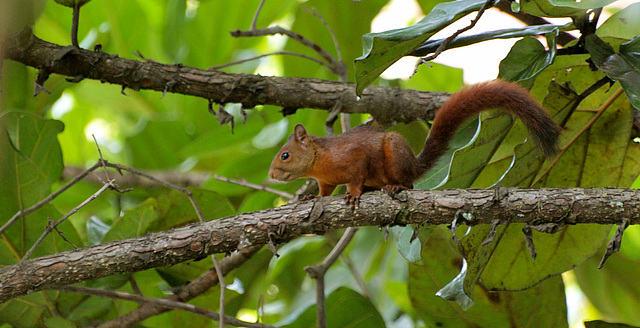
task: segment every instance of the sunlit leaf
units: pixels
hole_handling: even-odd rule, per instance
[[[385,70],[399,59],[411,52],[438,31],[469,13],[479,10],[486,2],[485,0],[464,0],[438,4],[428,15],[419,22],[409,27],[378,33],[365,34],[362,39],[363,49],[363,56],[357,58],[355,63],[356,75],[356,94],[361,95],[364,89],[370,84]]]

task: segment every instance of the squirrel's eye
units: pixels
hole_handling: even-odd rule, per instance
[[[288,159],[290,157],[290,153],[288,152],[283,152],[281,155],[281,160],[283,160],[283,161]]]

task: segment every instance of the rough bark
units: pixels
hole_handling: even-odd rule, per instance
[[[217,103],[241,103],[244,108],[252,108],[257,105],[267,104],[281,106],[284,114],[289,114],[300,108],[311,108],[329,110],[337,107],[346,113],[370,113],[382,124],[389,124],[395,122],[411,122],[417,119],[431,120],[435,112],[448,97],[449,93],[437,92],[424,92],[391,87],[369,86],[359,100],[355,95],[355,84],[316,79],[284,77],[269,77],[257,75],[224,73],[219,71],[209,71],[177,64],[169,65],[151,61],[146,62],[121,58],[117,55],[91,51],[70,46],[65,47],[41,40],[28,31],[24,31],[21,35],[9,37],[5,41],[6,57],[32,67],[48,72],[72,77],[76,80],[93,79],[118,85],[135,90],[151,90],[183,94],[204,98]]]
[[[625,218],[630,220],[630,224],[638,224],[640,215],[640,191],[620,188],[516,189],[499,188],[495,190],[487,189],[465,190],[438,190],[430,191],[414,190],[402,192],[394,199],[381,192],[365,193],[358,209],[352,210],[340,196],[327,197],[266,210],[243,214],[157,233],[44,256],[0,269],[0,302],[32,292],[121,273],[138,271],[161,266],[165,266],[203,257],[209,254],[231,252],[254,245],[279,244],[306,234],[323,234],[328,231],[353,226],[387,226],[413,224],[430,225],[449,224],[457,215],[459,219],[472,217],[468,225],[486,224],[497,218],[505,222],[518,222],[536,225],[548,223],[569,225],[586,223],[605,224],[618,224]]]

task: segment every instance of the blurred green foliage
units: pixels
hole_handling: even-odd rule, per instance
[[[391,243],[377,227],[361,228],[341,259],[327,272],[327,306],[331,327],[431,327],[567,326],[567,301],[561,273],[576,267],[577,282],[605,319],[632,324],[638,322],[638,229],[631,226],[624,235],[622,252],[611,257],[602,271],[594,270],[611,227],[591,226],[569,227],[554,235],[533,233],[539,259],[531,260],[518,225],[501,228],[492,244],[481,246],[489,227],[477,227],[463,235],[460,231],[461,246],[452,242],[450,232],[442,227],[421,228],[418,241],[409,243],[413,228],[393,228]],[[225,109],[234,116],[236,127],[220,126],[208,111],[206,99],[147,91],[120,93],[122,87],[88,80],[73,84],[53,74],[44,85],[51,93],[32,96],[37,70],[8,60],[2,63],[0,103],[0,224],[64,185],[60,178],[64,166],[87,167],[99,159],[94,137],[106,160],[140,169],[183,173],[204,171],[267,185],[267,170],[274,154],[297,123],[304,123],[310,133],[322,136],[327,112],[303,109],[284,119],[275,105],[245,109],[246,123],[238,105],[228,103]],[[640,147],[634,137],[632,100],[638,97],[637,73],[638,3],[617,12],[596,30],[595,44],[608,46],[591,49],[604,71],[591,71],[585,54],[559,56],[554,45],[558,30],[530,29],[521,35],[544,35],[546,39],[527,37],[518,41],[500,65],[500,77],[525,83],[559,123],[567,118],[560,145],[566,148],[557,161],[545,160],[530,142],[521,123],[509,116],[492,110],[461,127],[448,154],[415,186],[419,188],[486,188],[496,185],[528,187],[638,187]],[[260,0],[219,1],[209,0],[93,0],[82,7],[79,29],[80,46],[89,49],[100,43],[103,51],[135,60],[137,54],[162,63],[179,63],[204,69],[278,50],[295,51],[314,57],[312,51],[284,37],[232,38],[228,31],[249,28]],[[441,1],[418,0],[426,15],[433,7],[445,9],[406,29],[368,35],[372,20],[385,8],[389,1],[288,1],[266,2],[257,21],[257,28],[279,25],[294,30],[337,57],[333,32],[351,82],[396,86],[412,89],[456,92],[463,84],[461,70],[435,64],[430,68],[423,65],[411,80],[383,80],[378,73],[450,22],[433,22],[439,16],[457,19],[486,1],[468,0],[437,6]],[[341,233],[332,231],[327,237],[307,236],[278,247],[279,259],[265,248],[228,276],[227,314],[256,319],[259,300],[265,301],[259,312],[263,322],[291,327],[315,326],[314,286],[303,267],[321,262]],[[198,221],[190,202],[178,191],[138,188],[128,193],[106,192],[58,227],[68,240],[79,246],[133,237]],[[16,327],[78,327],[106,321],[134,310],[136,303],[58,292],[39,292],[6,302],[0,308],[0,323]],[[100,187],[84,182],[72,186],[54,201],[21,219],[4,233],[0,242],[0,266],[16,264],[44,230],[49,218],[56,220],[94,193]],[[277,195],[211,179],[191,189],[207,220],[270,208],[286,201]],[[0,29],[14,31],[29,23],[38,37],[62,45],[70,44],[71,10],[52,1],[24,1],[21,8],[8,0],[0,0],[0,18],[14,14]],[[132,279],[145,296],[161,297],[212,267],[211,258],[86,282],[87,286],[133,292]],[[338,80],[326,68],[298,57],[272,56],[223,69],[229,72]],[[600,7],[610,0],[583,1],[578,5],[540,0],[522,2],[522,11],[545,16],[581,16],[585,6]],[[178,311],[171,311],[140,322],[143,327],[197,327],[214,325],[209,319]],[[405,136],[416,153],[421,148],[429,129],[421,122],[389,127]],[[621,84],[597,90],[572,111],[580,93],[606,75],[621,82],[625,92],[613,99]],[[36,249],[33,258],[74,247],[54,232]],[[434,295],[454,279],[448,290],[476,302],[467,312],[457,304]],[[219,290],[214,288],[190,303],[216,312],[219,305]],[[304,181],[269,185],[294,194]],[[613,101],[592,126],[583,128],[609,98]],[[623,58],[623,73],[605,64],[618,63]],[[353,115],[352,124],[364,121],[367,115]],[[331,31],[314,15],[320,13]],[[468,265],[461,275],[463,254]]]

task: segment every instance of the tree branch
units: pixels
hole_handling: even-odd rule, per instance
[[[448,98],[449,94],[442,92],[423,92],[392,87],[371,86],[366,89],[362,97],[358,100],[355,94],[355,84],[324,80],[284,77],[269,77],[245,74],[232,74],[216,71],[209,71],[181,65],[169,65],[150,61],[146,62],[121,58],[116,55],[70,47],[64,47],[44,41],[36,37],[29,31],[24,31],[20,34],[5,38],[6,57],[32,67],[45,70],[50,73],[95,80],[116,84],[135,90],[151,90],[189,95],[203,98],[219,103],[241,103],[244,108],[252,108],[257,105],[270,104],[293,110],[300,108],[311,108],[329,110],[339,101],[343,106],[342,113],[371,113],[381,125],[396,122],[411,122],[417,119],[428,120],[432,119],[436,109]]]
[[[570,225],[584,223],[607,224],[619,224],[623,218],[630,219],[630,224],[638,224],[640,215],[640,190],[613,188],[521,189],[505,188],[506,196],[496,200],[494,190],[488,189],[470,190],[412,190],[400,193],[407,201],[398,201],[381,192],[366,193],[361,200],[359,208],[355,210],[345,203],[342,196],[324,197],[311,201],[292,204],[277,208],[238,215],[138,237],[58,253],[0,268],[0,302],[35,291],[48,289],[120,273],[138,271],[161,266],[171,265],[203,257],[213,253],[233,252],[251,246],[272,243],[283,243],[306,234],[323,234],[327,231],[354,226],[387,226],[413,224],[430,225],[448,224],[462,211],[474,220],[467,225],[488,224],[497,219],[536,225],[547,223]]]
[[[214,268],[205,272],[199,277],[191,281],[185,285],[172,290],[174,294],[166,297],[164,299],[177,302],[186,302],[202,294],[218,283],[218,275]],[[99,328],[122,328],[131,327],[148,318],[171,310],[156,304],[144,304],[128,313],[119,317],[103,323],[97,326]],[[243,249],[221,260],[220,265],[223,275],[227,274],[232,270],[242,265],[261,249],[261,246],[252,246]]]

